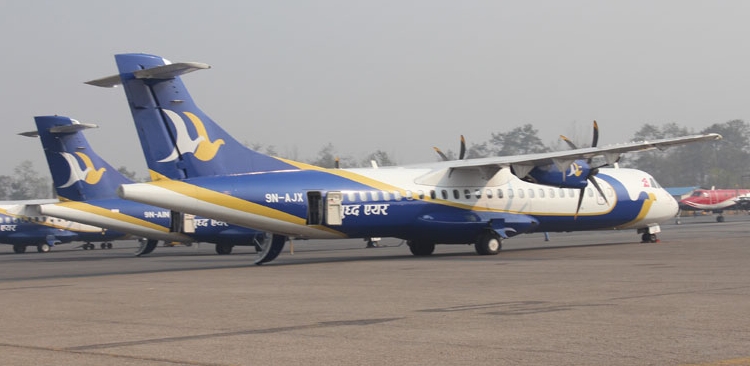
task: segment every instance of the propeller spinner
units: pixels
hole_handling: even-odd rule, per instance
[[[587,174],[586,178],[594,187],[599,193],[606,203],[608,202],[602,189],[594,178],[595,175],[598,174],[600,168],[608,164],[604,164],[599,166],[590,168]],[[597,147],[599,136],[599,130],[597,122],[593,121],[593,134],[591,147]],[[583,196],[584,198],[585,187],[581,187],[579,193],[579,197],[576,212],[573,218],[577,218],[579,212],[582,204]],[[571,140],[560,134],[561,139],[567,143],[573,150],[578,148]],[[590,158],[585,162],[590,166],[592,159]]]

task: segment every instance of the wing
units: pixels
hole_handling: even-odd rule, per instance
[[[606,160],[608,164],[612,164],[619,160],[621,153],[644,151],[654,149],[663,150],[670,147],[696,142],[720,140],[722,136],[715,133],[710,134],[696,135],[647,141],[634,142],[598,147],[583,148],[563,151],[533,154],[462,160],[456,160],[434,163],[452,169],[487,169],[494,170],[504,167],[512,167],[518,176],[524,176],[535,167],[540,166],[555,165],[560,171],[564,171],[575,161],[579,159],[588,159],[601,156]]]

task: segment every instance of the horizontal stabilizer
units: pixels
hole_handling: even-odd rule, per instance
[[[58,126],[52,127],[49,130],[50,133],[75,133],[86,129],[93,128],[98,128],[98,125],[94,124],[81,123],[72,119],[73,123],[69,125]],[[19,133],[19,135],[30,137],[39,137],[38,131],[30,131],[26,132]]]
[[[181,63],[175,63],[142,70],[134,71],[133,74],[136,79],[149,79],[162,80],[171,79],[178,76],[195,71],[203,69],[209,69],[210,65],[204,63],[192,62],[185,62]],[[114,75],[103,78],[85,82],[85,84],[102,87],[114,87],[122,83],[120,75]]]

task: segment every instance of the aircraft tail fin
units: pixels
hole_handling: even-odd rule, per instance
[[[133,183],[127,178],[96,154],[92,149],[81,131],[88,128],[99,127],[91,124],[84,124],[68,117],[56,116],[36,116],[35,120],[37,127],[37,131],[22,133],[22,135],[40,137],[53,180],[53,184],[60,199],[79,201],[107,198],[117,198],[116,189],[122,184]]]
[[[172,179],[181,179],[201,176],[222,175],[266,171],[297,169],[285,161],[259,153],[244,146],[226,132],[195,104],[180,76],[193,71],[210,68],[207,64],[193,62],[183,63],[172,63],[158,56],[145,54],[120,54],[115,56],[120,74],[88,82],[88,84],[105,87],[123,84],[147,163],[153,177],[163,176]]]

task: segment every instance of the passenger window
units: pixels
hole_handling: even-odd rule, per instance
[[[559,190],[559,194],[560,198],[565,198],[565,190],[561,188]]]
[[[525,196],[523,189],[518,189],[518,197],[520,198],[524,198]]]
[[[347,198],[349,202],[355,202],[356,198],[356,196],[355,192],[351,191],[347,193]]]
[[[535,196],[534,190],[530,188],[529,190],[528,188],[529,198],[534,198]]]
[[[477,199],[481,198],[481,190],[479,189],[475,189],[475,190],[474,194]]]
[[[366,202],[367,200],[367,196],[365,191],[360,191],[359,193],[360,201],[362,202]]]
[[[501,199],[503,198],[503,191],[502,189],[498,189],[497,192],[497,197]]]
[[[469,189],[464,189],[464,195],[466,199],[470,199],[471,197],[471,193]]]
[[[432,199],[436,199],[437,195],[436,196],[436,191],[434,190],[430,190],[430,198]]]
[[[493,196],[493,191],[490,189],[486,189],[486,194],[487,198],[491,199]]]
[[[447,190],[442,190],[441,193],[443,199],[448,199],[448,194]]]
[[[454,199],[458,199],[460,198],[460,194],[458,189],[453,189],[453,193]]]
[[[540,198],[544,198],[545,197],[545,193],[543,188],[540,188],[539,191],[539,196]]]
[[[593,189],[589,188],[586,189],[586,190],[588,194],[589,197],[593,197],[594,195]]]
[[[555,196],[555,190],[552,188],[549,189],[549,194],[550,198],[554,198]]]
[[[514,193],[513,189],[509,189],[508,192],[508,198],[512,198],[510,199],[514,198]]]
[[[378,201],[379,199],[378,191],[371,191],[371,197],[372,201]]]
[[[419,200],[424,199],[425,195],[423,191],[421,190],[420,190],[416,193],[418,193],[418,198],[421,199]]]

